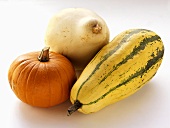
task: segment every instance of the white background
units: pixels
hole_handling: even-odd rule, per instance
[[[101,0],[44,0],[0,0],[0,59],[1,57],[0,66],[0,127],[9,128],[169,128],[170,126],[170,50],[170,0]],[[85,115],[78,112],[75,113],[69,117],[66,116],[67,112],[67,108],[72,104],[68,101],[62,104],[48,109],[32,107],[18,100],[10,88],[7,77],[9,66],[16,57],[24,53],[41,50],[44,46],[44,34],[49,19],[52,15],[60,10],[69,7],[84,7],[92,10],[99,14],[106,22],[110,30],[110,39],[112,40],[114,36],[125,30],[132,28],[142,28],[149,29],[156,32],[163,40],[165,47],[165,53],[163,62],[155,77],[139,91],[126,99],[109,106],[98,112],[90,115]]]

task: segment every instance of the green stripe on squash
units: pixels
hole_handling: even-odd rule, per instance
[[[84,113],[89,113],[97,111],[104,107],[103,102],[105,105],[108,104],[113,103],[122,99],[132,94],[138,90],[156,74],[157,70],[161,64],[164,53],[164,47],[161,38],[155,33],[149,30],[141,29],[132,29],[123,32],[114,38],[112,42],[103,47],[92,60],[87,67],[78,80],[73,87],[71,94],[71,101],[73,104],[68,110],[69,115],[78,109]],[[105,68],[108,67],[108,69]]]
[[[137,34],[143,31],[144,32],[150,32],[150,30],[142,29],[135,29],[129,33],[124,37],[116,48],[111,50],[110,52],[103,56],[105,57],[103,57],[104,59],[97,64],[96,67],[89,76],[82,84],[79,89],[77,93],[77,98],[78,96],[80,91],[82,87],[91,77],[92,75],[93,77],[93,75],[99,68],[105,60],[106,60],[119,49],[120,49],[123,44],[127,42],[127,41],[132,35]]]
[[[106,93],[96,100],[91,102],[87,104],[82,104],[85,105],[90,105],[97,102],[102,99],[110,93],[116,89],[126,84],[133,79],[144,74],[144,73],[148,73],[147,72],[150,68],[156,64],[157,64],[158,61],[163,57],[164,51],[165,50],[159,51],[158,50],[157,54],[158,55],[149,60],[144,68],[140,68],[142,69],[136,72],[136,73],[131,75],[128,79],[114,87],[115,88],[112,88]],[[140,84],[139,86],[141,86]]]
[[[127,43],[127,40],[132,36],[135,34],[137,34],[141,32],[145,33],[146,32],[150,32],[150,30],[140,29],[134,29],[136,30],[132,31],[124,37],[116,48],[111,50],[103,57],[104,59],[97,64],[95,68],[89,76],[82,84],[79,89],[77,95],[77,99],[79,94],[79,93],[84,84],[91,78],[91,75],[92,77],[94,73],[98,70],[105,60],[106,60],[113,54],[118,50],[119,50],[124,43]],[[125,63],[140,51],[143,50],[148,43],[158,40],[160,40],[160,37],[157,35],[153,36],[149,38],[146,38],[141,42],[139,46],[134,48],[132,52],[129,55],[128,54],[126,58],[117,65],[113,67],[113,69],[98,83],[101,83],[115,70],[121,65]]]

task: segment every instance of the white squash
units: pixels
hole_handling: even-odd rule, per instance
[[[47,28],[45,36],[45,45],[49,47],[53,51],[62,54],[68,58],[73,64],[75,68],[78,77],[82,71],[89,62],[101,48],[109,42],[109,37],[110,35],[109,30],[104,20],[98,15],[94,12],[90,10],[82,8],[68,8],[63,10],[62,10],[54,15],[50,20],[48,25]]]

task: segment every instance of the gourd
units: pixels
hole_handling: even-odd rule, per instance
[[[88,63],[102,47],[108,43],[110,34],[106,23],[99,15],[92,11],[84,8],[67,8],[60,11],[53,15],[49,21],[45,34],[45,45],[51,48],[50,49],[50,50],[61,54],[65,56],[71,61],[75,68],[77,75],[78,78],[82,71]]]
[[[40,107],[49,107],[54,106],[61,103],[65,101],[69,98],[70,94],[70,91],[72,86],[76,80],[76,77],[74,68],[72,64],[67,58],[60,54],[54,52],[50,52],[48,46],[41,51],[42,52],[36,51],[38,52],[32,52],[21,55],[14,60],[10,66],[8,73],[8,78],[10,86],[15,95],[22,101],[30,105]]]
[[[124,31],[116,36],[111,42],[102,48],[90,62],[83,71],[79,78],[73,86],[71,90],[71,94],[70,99],[73,105],[68,108],[68,115],[72,114],[73,112],[77,110],[85,114],[96,112],[104,108],[109,105],[119,101],[133,94],[137,91],[141,89],[147,82],[153,78],[160,66],[163,59],[164,51],[164,46],[162,41],[160,37],[154,32],[149,30],[143,29],[130,29],[125,31]]]

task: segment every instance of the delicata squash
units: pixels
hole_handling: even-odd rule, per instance
[[[137,91],[141,89],[156,73],[160,66],[163,58],[164,52],[164,46],[162,41],[160,37],[154,32],[149,30],[143,29],[131,29],[123,32],[119,34],[108,44],[104,46],[90,62],[83,71],[81,75],[72,88],[71,93],[70,99],[73,105],[68,108],[68,115],[70,115],[77,110],[85,114],[96,112],[102,109],[107,106],[123,99],[133,94]]]

